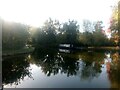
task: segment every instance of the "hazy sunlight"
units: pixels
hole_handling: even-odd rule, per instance
[[[20,22],[31,25],[35,26],[39,26],[43,24],[44,21],[50,17],[54,19],[58,19],[58,20],[63,22],[69,19],[74,19],[80,22],[84,19],[95,20],[103,20],[105,25],[107,24],[111,14],[111,8],[110,6],[114,5],[117,0],[0,0],[0,5],[1,17],[6,20],[11,21],[15,21]]]

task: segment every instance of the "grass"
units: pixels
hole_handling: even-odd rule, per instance
[[[120,48],[120,47],[111,47],[106,46],[102,47],[88,47],[90,48],[94,48],[105,49],[114,49],[119,50]]]
[[[109,47],[105,46],[107,47],[87,47],[90,49],[98,49],[111,50],[120,50],[120,47]]]

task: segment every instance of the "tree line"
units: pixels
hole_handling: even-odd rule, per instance
[[[77,24],[79,23],[75,20],[68,20],[67,22],[61,23],[60,24],[59,20],[53,20],[50,18],[47,20],[45,22],[42,27],[36,28],[32,27],[32,26],[21,24],[22,23],[9,22],[2,20],[2,49],[4,50],[8,50],[21,49],[26,47],[27,46],[31,46],[38,47],[42,46],[49,47],[58,47],[60,43],[61,44],[69,44],[74,46],[85,47],[111,46],[120,46],[120,31],[119,22],[120,22],[119,18],[120,5],[118,4],[119,6],[115,6],[113,10],[113,13],[111,18],[110,25],[109,29],[111,30],[111,38],[108,38],[103,29],[103,22],[101,21],[92,22],[89,20],[84,20],[82,25]],[[80,28],[80,26],[81,26],[84,28]]]
[[[103,21],[99,21],[92,23],[92,22],[88,20],[84,20],[83,23],[83,32],[80,32],[80,30],[79,26],[81,26],[76,22],[78,21],[72,20],[68,20],[70,21],[61,24],[58,20],[54,20],[50,19],[46,21],[43,27],[39,28],[37,28],[35,33],[32,36],[32,40],[34,45],[45,45],[49,46],[55,44],[53,45],[58,45],[62,43],[65,44],[71,44],[77,46],[113,46],[116,44],[108,38],[103,29],[102,22]]]

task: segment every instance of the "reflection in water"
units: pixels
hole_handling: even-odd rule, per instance
[[[4,85],[8,84],[12,84],[11,85],[13,84],[16,85],[20,84],[20,81],[25,79],[23,78],[27,76],[30,78],[32,78],[30,71],[29,64],[29,63],[25,58],[25,56],[18,56],[18,57],[4,58],[2,64],[2,70],[3,68],[2,72],[3,76],[2,77],[2,82]]]
[[[59,52],[70,53],[70,50],[64,49],[59,49]]]
[[[106,67],[107,65],[106,69],[107,68],[108,77],[111,82],[111,88],[120,88],[120,53],[116,52],[117,53],[113,53],[111,56],[112,61],[111,62],[109,61],[105,64],[107,64]]]
[[[120,53],[116,52],[117,53],[101,52],[80,52],[62,53],[56,50],[48,49],[40,49],[32,54],[32,55],[13,57],[7,58],[3,60],[3,83],[4,85],[11,84],[11,88],[13,83],[14,83],[19,85],[21,80],[23,80],[25,76],[26,77],[33,78],[34,76],[32,77],[33,73],[31,73],[30,64],[33,64],[37,66],[37,67],[41,67],[40,70],[44,74],[43,78],[47,77],[46,76],[52,79],[54,75],[55,76],[60,75],[61,79],[66,79],[67,77],[70,79],[72,77],[76,76],[80,78],[80,81],[87,81],[85,85],[87,85],[87,82],[92,81],[93,81],[93,84],[97,84],[96,83],[94,80],[99,80],[99,77],[104,77],[105,75],[109,78],[108,79],[106,78],[111,85],[106,84],[107,86],[105,87],[118,88],[120,85],[120,77],[118,77],[120,73]],[[72,85],[76,85],[77,83],[72,83]],[[63,75],[65,75],[67,76],[63,78]],[[74,82],[76,81],[76,77],[74,80]],[[50,83],[54,83],[54,79],[53,81]],[[97,87],[97,85],[94,85],[94,87]],[[103,82],[102,80],[101,85],[103,85],[102,82]],[[79,84],[78,85],[78,87],[80,87]],[[33,68],[32,68],[33,70],[35,69]],[[106,70],[105,72],[103,71]],[[88,88],[90,87],[89,85]],[[40,80],[39,82],[41,82]],[[100,81],[96,81],[98,82]],[[33,84],[35,84],[34,82]],[[99,84],[98,86],[100,86]],[[39,87],[38,85],[37,87]],[[55,85],[54,87],[56,87]],[[28,81],[29,83],[29,80]]]
[[[47,54],[42,57],[40,55],[40,57],[38,56],[41,54],[39,53],[35,54],[35,58],[36,57],[39,57],[39,60],[37,61],[39,62],[35,62],[38,64],[39,63],[43,72],[48,76],[52,75],[51,74],[55,75],[59,73],[64,73],[68,75],[66,76],[76,75],[76,71],[77,71],[79,67],[78,68],[78,63],[76,59],[66,56],[60,54],[59,52],[55,51],[53,52],[47,52]],[[42,53],[44,53],[43,51]]]
[[[98,77],[102,71],[101,70],[103,62],[105,57],[104,53],[94,52],[89,52],[85,53],[87,52],[83,52],[79,54],[79,57],[82,61],[82,63],[80,67],[81,67],[80,76],[81,79],[84,80],[91,80],[95,77]]]

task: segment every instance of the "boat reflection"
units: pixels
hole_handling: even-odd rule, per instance
[[[35,53],[27,55],[18,56],[14,57],[6,58],[3,60],[3,85],[6,85],[11,84],[11,86],[12,88],[12,84],[20,85],[21,81],[23,81],[25,77],[30,77],[28,78],[32,79],[35,77],[33,73],[31,73],[31,70],[34,70],[34,68],[31,69],[31,65],[36,65],[42,73],[44,73],[45,76],[43,77],[48,77],[52,79],[54,75],[55,76],[60,75],[61,79],[63,75],[66,75],[68,77],[79,77],[80,79],[80,81],[85,81],[87,82],[95,80],[100,77],[107,76],[106,81],[108,77],[108,81],[111,85],[109,86],[112,88],[120,88],[120,66],[120,53],[118,52],[84,52],[86,51],[68,53],[64,53],[59,50],[47,50],[41,49],[40,51],[36,51]],[[96,84],[95,82],[92,83]],[[29,80],[28,81],[29,83]],[[74,83],[73,84],[74,86]],[[102,86],[102,83],[101,84]]]

